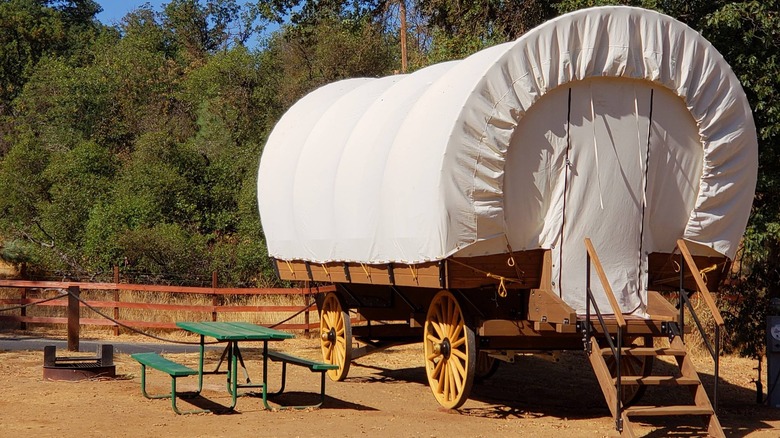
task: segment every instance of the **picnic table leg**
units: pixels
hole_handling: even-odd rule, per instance
[[[282,365],[281,384],[279,391],[270,392],[272,391],[267,391],[267,394],[271,396],[275,396],[279,395],[283,393],[286,385],[286,370],[287,362],[282,361]]]
[[[321,375],[321,389],[320,404],[315,407],[321,407],[323,403],[324,405],[325,397],[325,373],[324,371],[320,373]]]
[[[212,411],[205,409],[200,409],[184,411],[179,410],[176,402],[177,396],[176,381],[176,377],[171,376],[171,394],[151,395],[147,392],[146,385],[146,367],[142,362],[141,367],[141,391],[143,396],[148,399],[161,399],[170,398],[173,411],[177,414],[181,415],[184,414],[207,413]],[[190,394],[194,396],[198,394]]]
[[[204,363],[205,347],[204,336],[200,334],[199,356],[198,379],[198,393],[202,392],[203,384],[203,371]]]
[[[246,367],[239,347],[236,344],[236,352],[238,359],[240,365],[243,371],[245,378],[245,383],[247,384],[251,384],[251,380],[249,376],[248,371]]]
[[[162,398],[158,396],[151,396],[147,393],[146,386],[146,368],[144,364],[142,362],[141,367],[141,391],[143,396],[148,399],[158,398]]]
[[[232,394],[232,404],[229,409],[234,409],[237,403],[237,399],[238,381],[237,376],[238,372],[237,368],[238,366],[238,362],[237,358],[238,354],[238,341],[230,341],[230,366],[228,375],[229,379],[229,390]]]
[[[226,357],[229,353],[230,345],[228,344],[223,351],[219,360],[213,372],[215,374],[219,373],[219,369],[220,369],[222,364],[225,360]]]
[[[263,353],[262,357],[263,365],[263,370],[262,393],[262,398],[264,407],[269,410],[273,410],[272,406],[269,406],[267,398],[268,396],[267,370],[268,366],[268,341],[263,341]]]
[[[232,344],[233,343],[229,342],[225,350],[227,354],[227,361],[226,384],[228,393],[232,395],[231,379],[232,363]],[[222,365],[218,364],[218,367]]]

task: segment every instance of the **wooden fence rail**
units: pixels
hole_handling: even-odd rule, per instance
[[[64,324],[68,326],[69,350],[73,341],[78,350],[78,327],[84,325],[113,327],[115,336],[119,334],[122,325],[138,330],[149,329],[176,329],[175,319],[169,316],[178,312],[194,313],[201,320],[232,320],[226,315],[233,313],[274,313],[279,321],[300,312],[305,323],[282,323],[275,326],[280,329],[309,331],[318,327],[320,322],[311,322],[310,312],[317,313],[313,305],[315,293],[331,291],[333,287],[277,288],[216,288],[216,277],[212,287],[192,287],[117,283],[62,282],[48,281],[0,280],[0,288],[19,290],[19,298],[8,298],[8,291],[0,301],[0,322],[16,322],[22,330],[29,324]],[[12,312],[2,312],[3,308],[29,305],[45,307],[58,316],[29,316],[26,307]],[[260,296],[270,297],[275,296],[285,297],[293,304],[245,304],[250,298]],[[134,310],[136,315],[141,311],[153,318],[122,318],[123,309]],[[84,292],[103,291],[108,299],[86,299],[80,295]],[[164,303],[147,302],[150,294],[170,298]],[[84,302],[114,320],[105,318],[90,310]],[[193,302],[202,301],[209,296],[213,297],[210,304],[193,304]],[[70,296],[57,297],[55,292],[62,293],[71,292]],[[278,321],[268,321],[263,324],[273,324]],[[127,299],[128,295],[139,299]],[[73,296],[82,298],[82,303]],[[35,297],[30,295],[49,295]],[[37,290],[38,294],[30,293]]]

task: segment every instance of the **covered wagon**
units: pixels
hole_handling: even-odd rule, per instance
[[[585,347],[620,430],[634,415],[705,414],[711,434],[722,434],[708,397],[686,357],[684,306],[689,294],[699,292],[711,306],[717,326],[723,323],[710,297],[734,256],[748,219],[757,178],[757,141],[751,110],[738,80],[721,55],[698,33],[668,16],[632,7],[599,7],[563,15],[532,30],[515,41],[488,48],[465,59],[433,65],[410,74],[342,80],[316,89],[292,106],[273,129],[260,161],[258,184],[259,209],[269,251],[281,279],[334,283],[336,291],[319,298],[323,359],[341,366],[330,375],[335,380],[346,378],[352,358],[398,342],[423,342],[425,368],[434,397],[443,407],[456,408],[466,401],[474,380],[486,376],[500,360],[511,361],[519,354]],[[695,405],[658,408],[630,407],[647,384],[690,386],[695,395]],[[683,377],[653,376],[651,366],[654,355],[677,355]],[[670,338],[670,347],[653,347],[653,338]]]

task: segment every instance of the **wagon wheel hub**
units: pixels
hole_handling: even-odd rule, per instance
[[[331,327],[330,330],[322,332],[321,335],[321,340],[323,341],[330,342],[332,343],[336,341],[336,333],[335,328]]]
[[[448,338],[444,338],[441,343],[437,343],[433,345],[433,352],[438,355],[442,355],[445,359],[449,358],[451,351],[451,347],[450,342]]]

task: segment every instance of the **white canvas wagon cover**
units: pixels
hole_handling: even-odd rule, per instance
[[[757,140],[750,107],[734,73],[713,46],[691,28],[665,15],[632,7],[598,7],[561,16],[530,31],[517,40],[480,51],[466,59],[434,65],[410,74],[344,80],[316,89],[289,109],[271,133],[260,163],[258,183],[259,209],[270,255],[279,259],[317,262],[418,263],[456,256],[472,256],[538,248],[553,249],[553,287],[579,311],[584,301],[584,237],[592,238],[624,312],[641,312],[645,301],[647,254],[672,251],[680,237],[732,258],[746,225],[754,193],[757,168]]]

